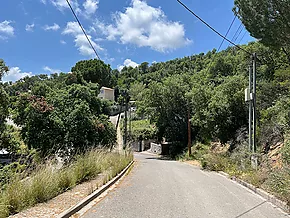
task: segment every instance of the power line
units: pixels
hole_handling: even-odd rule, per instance
[[[245,32],[239,41],[238,43],[239,45],[245,36],[247,32],[246,30]]]
[[[237,17],[237,15],[235,15],[226,33],[225,37],[227,37],[227,36],[229,33]],[[211,69],[213,61],[214,61],[214,56],[211,60],[210,65],[209,63],[209,67],[207,71],[207,72]],[[225,40],[224,37],[217,51],[218,52],[219,52]]]
[[[229,33],[237,17],[237,15],[235,15],[233,20],[230,25],[226,33],[225,37],[227,37],[227,36]],[[218,49],[218,52],[220,50],[225,40],[225,39],[224,37]]]
[[[240,32],[239,32],[234,41],[236,42],[239,37],[241,33],[244,29],[244,28],[245,27],[241,28]]]
[[[242,23],[241,23],[233,36],[231,40],[232,41],[234,41],[235,37],[236,37],[238,32],[242,26]]]
[[[216,30],[206,22],[190,9],[183,3],[179,0],[177,0],[182,6],[198,19],[214,32],[218,35],[225,40],[239,49],[245,52],[250,55],[252,55],[251,53],[241,47],[230,40],[224,36]]]
[[[73,14],[75,18],[83,32],[86,37],[86,38],[88,41],[91,47],[99,60],[101,60],[96,50],[92,44],[91,41],[85,31],[85,30],[80,22],[69,1],[70,0],[66,0],[67,3],[71,10],[71,11]]]

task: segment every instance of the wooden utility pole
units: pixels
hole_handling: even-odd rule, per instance
[[[191,153],[191,143],[192,145],[191,138],[191,130],[190,115],[190,110],[188,107],[188,154],[190,157]]]

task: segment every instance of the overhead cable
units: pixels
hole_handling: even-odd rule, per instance
[[[73,14],[75,18],[83,32],[88,42],[96,55],[99,60],[101,60],[96,50],[92,44],[92,43],[86,32],[77,16],[69,1],[70,0],[66,0],[67,3],[71,10],[71,11]]]
[[[250,52],[244,49],[230,40],[220,33],[205,21],[195,13],[183,3],[179,0],[177,0],[182,6],[198,19],[214,32],[226,41],[233,45],[239,49],[245,52],[250,55],[253,55]]]

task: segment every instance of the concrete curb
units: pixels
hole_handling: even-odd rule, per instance
[[[120,179],[122,178],[132,165],[134,162],[135,161],[131,161],[127,166],[125,169],[124,169],[116,176],[111,180],[105,184],[100,188],[95,191],[91,194],[85,198],[80,202],[76,205],[70,208],[57,216],[57,218],[68,218],[80,210],[88,204],[93,200],[99,196],[114,184]]]
[[[268,193],[267,192],[248,183],[238,178],[234,177],[230,177],[230,175],[224,172],[220,171],[218,173],[232,180],[249,189],[255,193],[266,199],[269,202],[283,210],[285,212],[289,214],[290,212],[290,206],[288,206],[286,202],[280,200],[273,195]]]

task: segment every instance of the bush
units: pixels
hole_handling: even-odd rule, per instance
[[[2,131],[0,129],[0,150],[4,148],[6,150],[13,153],[16,153],[21,151],[21,145],[22,145],[24,144],[22,140],[21,139],[19,130],[18,130],[14,127],[9,125],[5,125]]]
[[[210,153],[207,154],[202,156],[204,157],[201,158],[201,164],[204,170],[205,169],[213,171],[226,171],[226,169],[230,168],[232,164],[231,164],[229,160],[225,155]]]
[[[0,187],[2,187],[6,184],[13,178],[14,178],[17,173],[19,174],[19,173],[23,172],[23,171],[26,167],[26,165],[23,165],[17,162],[15,162],[8,165],[7,165],[0,169]]]
[[[289,139],[287,140],[286,140],[283,147],[281,151],[282,157],[284,164],[290,166],[290,143]]]
[[[254,170],[249,168],[246,172],[245,170],[241,176],[240,174],[241,179],[242,179],[251,184],[255,186],[256,187],[261,187],[267,179],[268,177],[268,171],[265,169],[260,169],[257,171]]]
[[[203,156],[208,153],[210,149],[209,145],[207,145],[197,142],[199,143],[197,143],[193,146],[191,150],[192,154],[193,157],[198,160],[202,160]]]
[[[288,205],[290,205],[290,169],[288,168],[283,168],[285,169],[274,170],[274,171],[270,173],[269,177],[266,181],[264,185],[266,188],[267,189],[279,197],[286,201],[287,201]]]

